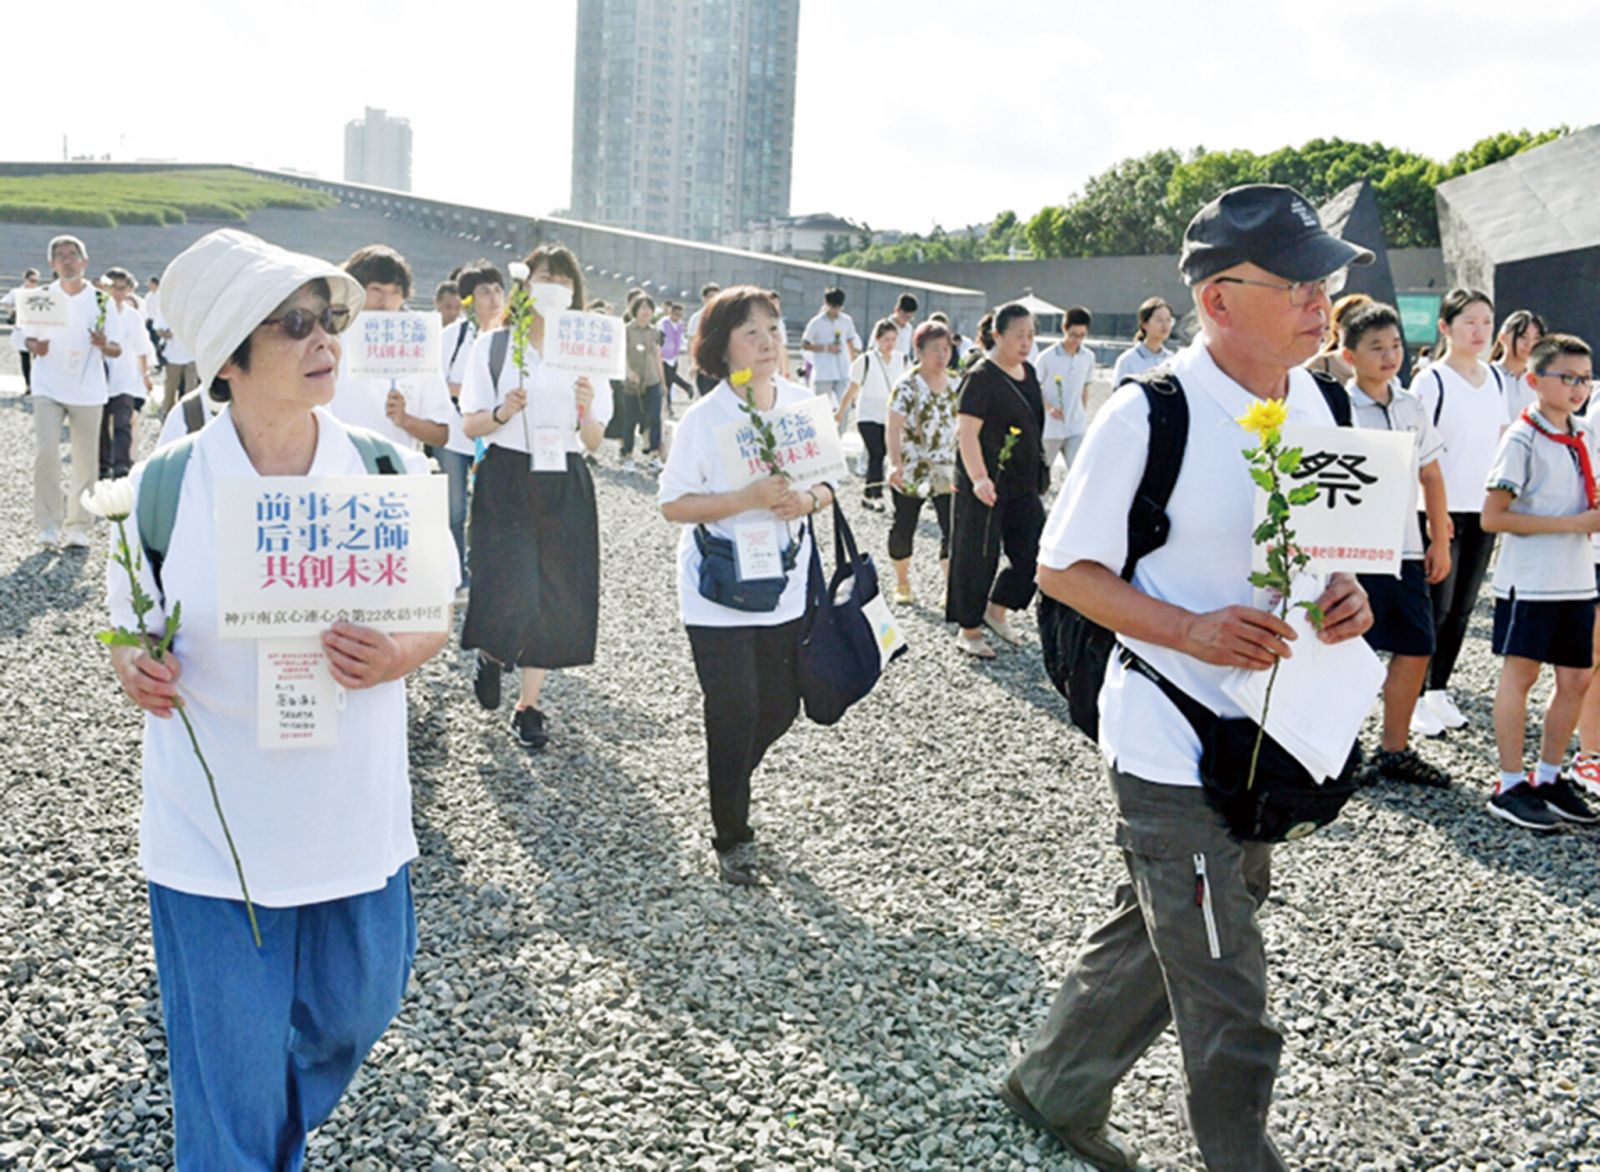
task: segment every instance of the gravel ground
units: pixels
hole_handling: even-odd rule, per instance
[[[465,657],[446,651],[412,681],[412,769],[422,855],[414,870],[421,939],[414,982],[400,1016],[310,1150],[313,1168],[1073,1169],[1078,1165],[1002,1111],[990,1088],[1042,1015],[1083,931],[1105,912],[1119,866],[1097,755],[1063,724],[1063,707],[1042,677],[1031,619],[1021,622],[1029,645],[982,666],[958,655],[936,609],[923,601],[905,617],[913,652],[837,729],[796,726],[755,779],[755,821],[780,873],[766,892],[728,890],[712,874],[698,692],[672,594],[673,528],[659,519],[648,479],[621,473],[610,455],[598,473],[606,574],[599,664],[556,676],[547,691],[554,743],[530,758],[472,701]],[[1458,677],[1474,727],[1425,749],[1461,779],[1452,792],[1367,791],[1328,832],[1281,850],[1266,922],[1274,1009],[1288,1036],[1272,1124],[1292,1167],[1311,1169],[1600,1168],[1600,921],[1593,889],[1600,835],[1575,833],[1538,841],[1490,820],[1480,808],[1493,772],[1488,708],[1494,668],[1480,620]],[[171,1166],[170,1106],[142,880],[134,864],[139,720],[120,696],[97,643],[104,555],[37,550],[30,525],[31,420],[25,400],[0,394],[0,457],[12,487],[0,502],[0,616],[8,646],[0,842],[0,1168],[157,1168]],[[1169,1035],[1125,1081],[1116,1110],[1155,1169],[1199,1166],[1181,1118],[1181,1070]],[[922,600],[937,597],[932,524],[924,528],[915,578]],[[885,520],[862,512],[856,527],[874,552],[885,546]]]

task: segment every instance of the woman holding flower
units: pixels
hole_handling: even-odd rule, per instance
[[[799,710],[797,648],[804,611],[811,528],[804,519],[831,504],[834,495],[829,485],[794,483],[777,471],[768,432],[771,418],[811,397],[807,389],[777,377],[783,326],[768,292],[743,285],[719,292],[704,310],[695,343],[695,368],[720,381],[684,413],[659,484],[658,500],[665,519],[683,526],[679,547],[679,600],[704,700],[708,776],[719,874],[726,883],[748,886],[762,881],[749,815],[751,777],[767,750],[788,730]],[[716,435],[728,425],[751,427],[761,459],[772,473],[746,483],[723,463]],[[713,571],[732,558],[721,577]],[[751,565],[760,550],[765,564]]]
[[[940,530],[940,558],[943,575],[948,583],[951,500],[956,466],[957,398],[948,371],[951,355],[951,332],[940,322],[930,320],[917,327],[912,339],[916,364],[895,387],[889,407],[888,422],[889,484],[893,492],[894,518],[887,546],[897,579],[893,600],[904,605],[914,600],[909,571],[914,535],[924,502],[931,499]]]
[[[959,393],[958,441],[950,573],[945,617],[959,625],[957,646],[965,653],[982,659],[995,657],[981,630],[985,626],[1010,645],[1020,644],[1020,637],[1009,624],[1008,611],[1026,608],[1033,596],[1036,556],[1045,515],[1040,495],[1047,473],[1042,460],[1043,398],[1033,367],[1029,362],[1035,332],[1032,314],[1021,304],[1011,303],[996,309],[992,326],[993,349],[964,376]],[[1002,548],[1009,564],[996,575]]]
[[[408,869],[418,850],[411,825],[404,678],[441,649],[447,633],[392,634],[337,621],[320,638],[327,671],[344,694],[332,745],[272,750],[258,748],[257,641],[219,637],[215,495],[219,481],[280,476],[360,476],[367,468],[347,429],[328,410],[340,357],[339,333],[363,304],[363,288],[340,270],[233,230],[203,237],[170,264],[163,283],[162,308],[174,334],[195,353],[202,389],[229,399],[230,409],[190,439],[172,496],[170,537],[158,567],[144,555],[136,503],[150,465],[137,465],[121,502],[97,494],[91,506],[118,520],[108,578],[113,666],[124,690],[145,713],[139,862],[146,873],[174,1106],[179,1168],[299,1168],[309,1131],[328,1117],[368,1050],[398,1010],[417,941]],[[422,554],[454,564],[449,536],[442,530]],[[423,459],[392,450],[393,466],[425,474]],[[239,898],[246,873],[250,904]]]
[[[532,291],[563,287],[574,305],[584,305],[582,272],[574,255],[564,247],[541,245],[512,269],[513,292],[505,326],[483,333],[474,345],[460,395],[465,435],[486,440],[487,450],[478,470],[471,506],[470,593],[461,646],[479,651],[474,692],[485,709],[499,708],[502,672],[514,666],[520,670],[520,694],[511,722],[512,735],[523,748],[542,749],[548,742],[546,719],[538,704],[549,670],[593,663],[598,629],[600,565],[597,510],[592,480],[583,455],[599,448],[614,410],[610,386],[542,369],[547,316],[568,306],[540,304]]]

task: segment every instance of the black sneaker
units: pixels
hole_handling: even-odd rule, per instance
[[[761,879],[756,844],[752,841],[745,841],[726,851],[717,851],[717,858],[720,878],[726,883],[737,886],[761,886]]]
[[[1078,1158],[1105,1172],[1135,1169],[1138,1164],[1139,1153],[1115,1124],[1108,1123],[1096,1129],[1058,1127],[1046,1120],[1027,1098],[1021,1087],[1017,1074],[1014,1070],[996,1090],[1003,1104],[1017,1117],[1035,1129],[1048,1133]]]
[[[1451,784],[1451,777],[1442,770],[1421,758],[1413,749],[1408,748],[1397,751],[1378,750],[1371,759],[1369,768],[1374,777],[1388,780],[1437,788],[1445,788]]]
[[[1543,833],[1553,832],[1560,828],[1562,819],[1548,806],[1540,795],[1531,785],[1524,783],[1515,786],[1510,790],[1493,794],[1487,804],[1488,811],[1493,815],[1518,826]]]
[[[501,682],[503,671],[503,667],[480,652],[477,654],[473,688],[477,700],[484,709],[492,711],[499,707],[502,696]]]
[[[546,728],[545,718],[539,709],[531,707],[517,709],[511,720],[511,726],[514,737],[522,747],[529,749],[541,749],[547,745],[549,738]]]
[[[1551,811],[1567,822],[1584,825],[1593,825],[1600,821],[1600,817],[1585,800],[1569,777],[1562,775],[1553,783],[1537,787],[1537,794]]]

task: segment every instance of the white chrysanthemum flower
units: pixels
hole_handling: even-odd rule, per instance
[[[134,496],[130,478],[123,478],[99,480],[92,488],[84,490],[81,499],[83,505],[93,515],[115,521],[126,519],[134,509]]]

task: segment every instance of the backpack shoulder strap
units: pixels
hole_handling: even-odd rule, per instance
[[[498,401],[498,382],[505,365],[510,343],[510,331],[506,328],[500,328],[491,337],[489,360],[493,397]]]
[[[456,340],[452,350],[450,358],[445,370],[446,376],[453,369],[460,351],[469,332],[469,325],[464,317],[458,331]]]
[[[1505,383],[1504,378],[1499,368],[1492,363],[1489,363],[1488,368],[1497,385],[1497,389],[1502,396],[1505,394]]]
[[[1353,413],[1349,394],[1337,378],[1324,372],[1312,371],[1312,375],[1338,427],[1351,427],[1353,423]]]
[[[1430,367],[1428,373],[1431,373],[1438,387],[1439,395],[1433,413],[1433,423],[1437,426],[1441,417],[1445,394],[1444,387],[1444,381],[1436,367]]]
[[[1129,378],[1141,387],[1149,408],[1150,438],[1144,468],[1128,517],[1128,552],[1121,576],[1130,581],[1139,561],[1165,544],[1171,529],[1166,509],[1181,469],[1189,424],[1189,410],[1181,381],[1164,366]]]
[[[136,506],[137,525],[144,554],[156,583],[158,594],[162,591],[162,567],[169,548],[184,477],[195,440],[192,433],[181,437],[158,449],[145,461]]]
[[[202,391],[197,389],[183,396],[180,403],[186,433],[193,433],[199,431],[206,423],[204,405],[201,399]]]
[[[386,438],[365,428],[344,425],[348,436],[360,455],[369,475],[391,475],[400,474],[404,467],[403,459],[393,444]]]

